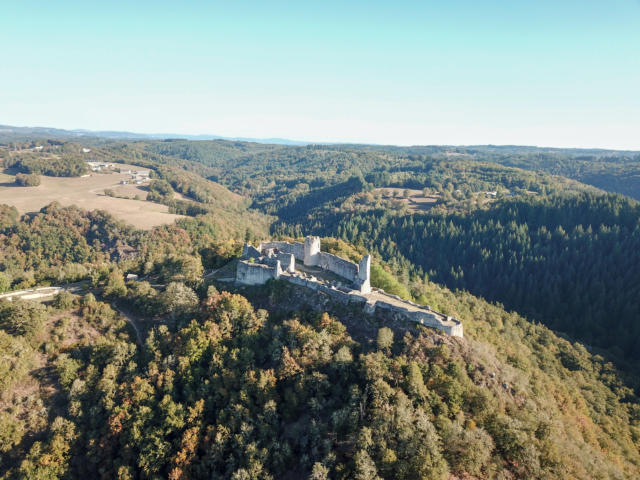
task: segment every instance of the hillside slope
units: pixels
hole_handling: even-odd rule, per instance
[[[0,305],[0,348],[12,367],[2,373],[2,478],[114,477],[217,478],[374,478],[397,479],[468,478],[636,478],[640,473],[640,440],[638,399],[623,385],[610,364],[548,331],[467,294],[455,294],[430,284],[424,286],[433,303],[464,318],[466,339],[455,339],[408,325],[387,331],[356,312],[332,312],[338,317],[307,311],[287,312],[288,284],[273,283],[261,293],[274,303],[269,312],[255,309],[243,296],[209,289],[199,302],[178,313],[176,327],[156,326],[142,347],[135,344],[135,335],[112,308],[89,297],[59,301],[47,310],[30,304]],[[363,322],[374,334],[354,341],[349,330]],[[18,318],[31,329],[16,329]],[[38,404],[39,416],[28,414]]]
[[[29,282],[28,268],[40,279],[89,277],[83,297],[61,294],[48,307],[28,302],[0,302],[0,353],[5,360],[0,368],[0,478],[157,478],[378,478],[391,479],[472,478],[634,478],[640,475],[640,409],[638,399],[609,362],[512,313],[463,292],[456,293],[415,278],[409,283],[393,277],[389,264],[376,261],[375,285],[394,284],[437,309],[464,320],[465,339],[457,339],[404,323],[380,324],[357,310],[327,305],[328,314],[308,309],[309,296],[280,281],[229,293],[202,283],[203,263],[231,258],[235,247],[207,234],[208,227],[198,221],[139,233],[103,215],[53,205],[35,217],[20,217],[5,208],[0,222],[3,253],[22,251],[19,261],[0,264],[15,279]],[[329,238],[325,245],[347,256],[360,255],[361,249]],[[148,275],[148,281],[124,283],[123,271]],[[117,311],[125,311],[144,339],[138,343],[134,329]]]

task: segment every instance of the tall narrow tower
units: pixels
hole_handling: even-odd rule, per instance
[[[356,282],[357,286],[362,293],[371,293],[370,276],[371,255],[365,255],[359,263],[357,280]]]
[[[305,238],[304,249],[304,266],[317,266],[319,262],[320,242],[320,238],[318,237],[309,236]]]

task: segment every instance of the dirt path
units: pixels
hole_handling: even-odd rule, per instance
[[[143,340],[140,331],[139,327],[137,326],[135,318],[128,312],[122,309],[119,305],[115,304],[116,310],[124,317],[125,317],[130,324],[133,328],[136,334],[138,344],[141,346],[143,345]]]
[[[36,300],[57,295],[59,293],[64,290],[74,293],[82,289],[88,282],[80,282],[63,286],[58,286],[42,287],[9,292],[0,295],[0,299],[5,299],[11,302],[14,298],[18,299],[29,300]]]

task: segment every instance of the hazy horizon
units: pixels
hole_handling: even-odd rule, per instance
[[[452,2],[368,2],[308,4],[285,2],[229,4],[218,2],[138,2],[134,5],[119,1],[96,5],[76,1],[15,3],[5,6],[0,22],[0,40],[11,47],[1,53],[0,102],[4,122],[13,125],[40,125],[53,128],[253,138],[258,139],[281,138],[299,142],[395,145],[526,145],[547,147],[640,150],[640,34],[640,3],[634,0],[515,3],[503,1],[475,2],[461,0]]]
[[[59,130],[70,132],[85,133],[89,138],[93,133],[98,137],[102,134],[110,133],[115,134],[142,136],[159,139],[183,139],[195,141],[224,140],[234,140],[261,143],[269,143],[269,141],[277,141],[276,143],[284,145],[309,145],[314,144],[323,145],[350,145],[404,147],[457,147],[461,148],[486,146],[497,147],[524,147],[529,148],[552,149],[601,150],[605,151],[640,152],[640,148],[638,149],[595,147],[584,147],[545,145],[494,143],[459,144],[430,143],[400,144],[365,142],[317,141],[310,141],[303,139],[296,139],[286,136],[262,137],[251,137],[240,135],[219,135],[214,132],[204,132],[196,133],[190,132],[182,133],[166,131],[162,132],[149,132],[114,129],[96,130],[84,128],[63,128],[55,126],[35,125],[14,125],[7,122],[0,122],[0,128],[5,127],[24,129],[36,129]],[[113,138],[126,138],[126,136]]]

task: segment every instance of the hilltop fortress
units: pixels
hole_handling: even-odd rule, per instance
[[[442,331],[453,336],[463,337],[463,326],[459,320],[432,310],[429,306],[421,306],[376,288],[372,288],[370,283],[371,259],[369,255],[364,256],[358,264],[329,253],[321,251],[320,238],[308,236],[303,242],[290,243],[282,241],[263,242],[256,248],[249,244],[244,245],[242,258],[237,265],[235,281],[240,284],[249,285],[261,285],[272,279],[282,279],[294,284],[308,288],[342,303],[352,303],[361,304],[365,313],[370,314],[390,315],[394,318],[407,320]]]

